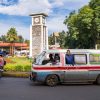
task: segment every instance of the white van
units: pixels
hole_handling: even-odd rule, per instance
[[[71,83],[76,82],[78,83],[95,82],[100,85],[100,50],[95,50],[79,49],[70,49],[70,51],[73,56],[74,60],[74,64],[67,64],[66,61],[66,51],[68,50],[59,49],[57,50],[50,50],[44,51],[36,58],[36,62],[32,65],[32,71],[31,69],[30,79],[34,81],[40,82],[44,82],[48,85],[50,86],[54,86],[58,84],[59,83]],[[54,62],[50,62],[49,59],[49,57],[52,53],[52,57],[55,58],[55,55],[58,55],[59,57],[58,61]]]

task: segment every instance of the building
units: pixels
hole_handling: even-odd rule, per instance
[[[9,53],[10,54],[14,54],[15,49],[16,50],[20,50],[20,51],[24,49],[25,50],[29,50],[29,47],[27,43],[8,43],[0,42],[0,49],[1,51],[5,51]]]

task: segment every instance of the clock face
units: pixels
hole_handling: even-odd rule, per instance
[[[37,16],[34,20],[35,23],[39,23],[39,18]]]

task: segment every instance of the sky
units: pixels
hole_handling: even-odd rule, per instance
[[[48,14],[47,21],[46,26],[47,24],[48,30],[48,34],[50,34],[54,32],[61,32],[62,30],[67,31],[67,28],[63,23],[65,19],[65,17],[69,15],[69,13],[73,11],[74,10],[78,11],[77,10],[85,5],[87,5],[90,0],[0,0],[0,36],[6,34],[8,30],[12,27],[16,28],[18,35],[22,35],[25,39],[29,39],[30,30],[31,20],[30,14],[39,13],[44,13]]]

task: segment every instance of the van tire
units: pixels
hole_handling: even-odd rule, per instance
[[[96,82],[99,86],[100,84],[100,76],[99,74],[96,80]]]
[[[48,86],[52,86],[52,87],[57,85],[59,82],[58,76],[56,75],[48,75],[46,79],[46,83]]]

